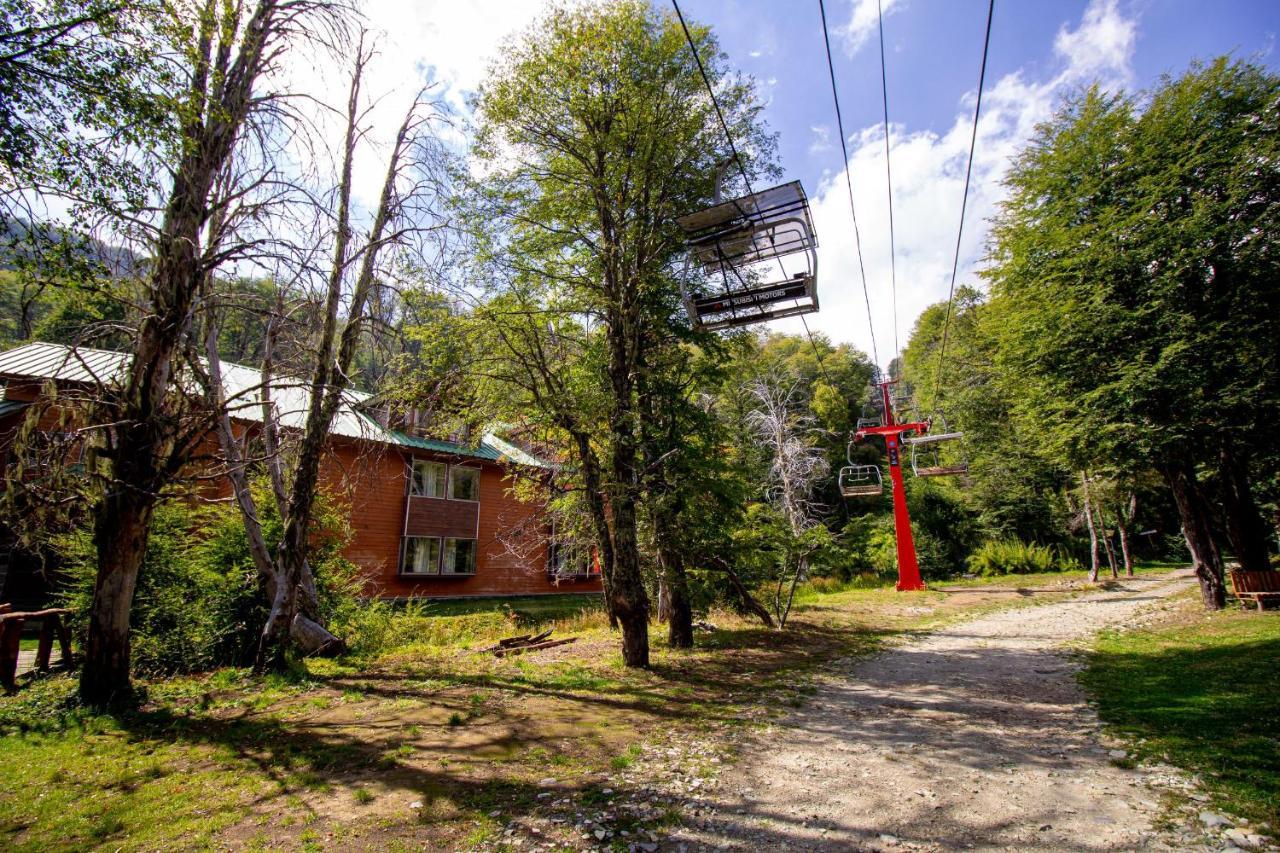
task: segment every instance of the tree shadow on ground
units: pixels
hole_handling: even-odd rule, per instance
[[[1155,759],[1165,758],[1202,774],[1210,787],[1222,791],[1234,808],[1253,820],[1280,826],[1280,661],[1280,637],[1243,642],[1135,648],[1121,643],[1125,651],[1107,650],[1091,652],[1081,681],[1096,698],[1101,717],[1134,740],[1138,754]],[[1278,616],[1260,615],[1254,618],[1280,620]]]

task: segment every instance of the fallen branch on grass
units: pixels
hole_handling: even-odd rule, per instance
[[[563,638],[565,639],[553,640],[529,645],[510,647],[496,650],[492,653],[497,657],[501,657],[519,655],[526,652],[540,650],[564,645],[575,642],[577,637]]]
[[[522,635],[501,639],[495,645],[479,650],[483,652],[491,653],[497,657],[521,654],[525,652],[563,645],[576,641],[576,637],[554,640],[549,640],[553,628],[536,635]]]

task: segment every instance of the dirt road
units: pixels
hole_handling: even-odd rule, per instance
[[[1004,611],[944,629],[919,640],[837,668],[822,679],[811,702],[750,739],[740,764],[721,781],[713,806],[678,838],[691,848],[864,850],[957,849],[1127,850],[1165,847],[1151,826],[1160,809],[1141,774],[1114,764],[1122,756],[1097,741],[1098,724],[1074,678],[1075,665],[1061,646],[1109,626],[1134,622],[1144,610],[1195,582],[1187,576],[1126,580],[1116,589],[1060,603]]]

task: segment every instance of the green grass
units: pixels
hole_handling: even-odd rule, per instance
[[[1140,759],[1164,761],[1200,775],[1216,806],[1255,822],[1280,828],[1280,666],[1280,613],[1227,611],[1206,615],[1190,606],[1179,623],[1142,631],[1103,633],[1090,653],[1081,680],[1097,701],[1100,715],[1112,730],[1132,741],[1131,749]]]
[[[581,594],[554,595],[446,600],[429,602],[427,613],[433,616],[454,616],[489,613],[513,613],[520,622],[529,624],[572,617],[583,611],[594,611],[602,609],[601,595]]]
[[[74,674],[39,679],[0,701],[0,850],[160,849],[177,836],[192,848],[234,846],[248,819],[270,821],[269,843],[310,850],[331,832],[366,831],[369,846],[392,849],[403,840],[447,849],[492,835],[500,823],[484,816],[495,810],[514,816],[538,814],[546,806],[534,781],[549,774],[584,791],[602,773],[621,772],[639,765],[640,743],[663,743],[673,734],[757,723],[789,704],[803,702],[813,669],[838,656],[870,653],[889,641],[987,610],[1063,599],[1080,591],[1079,584],[1046,592],[1013,592],[1026,578],[986,579],[976,594],[936,591],[903,596],[886,587],[805,590],[787,631],[778,633],[730,613],[712,613],[718,631],[699,633],[695,650],[668,650],[655,624],[652,670],[626,670],[594,596],[453,602],[389,616],[386,652],[364,658],[310,659],[285,673],[258,678],[243,668],[138,683],[147,699],[138,711],[112,718],[76,706]],[[499,637],[554,625],[557,635],[579,637],[564,656],[500,658],[474,652]],[[311,800],[360,806],[361,820],[342,823],[306,811]],[[415,815],[406,810],[412,798],[428,804]]]

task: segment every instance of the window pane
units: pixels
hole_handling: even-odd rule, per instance
[[[445,540],[443,574],[474,574],[475,570],[476,548],[476,541],[471,539],[456,539],[450,538]]]
[[[413,464],[413,471],[412,494],[417,496],[436,497],[444,497],[444,464],[419,460],[415,460]]]
[[[479,469],[463,467],[452,467],[450,475],[450,497],[457,500],[478,500],[479,474]]]
[[[406,540],[402,573],[407,574],[435,574],[439,573],[440,540],[436,538],[418,537],[411,537]]]

